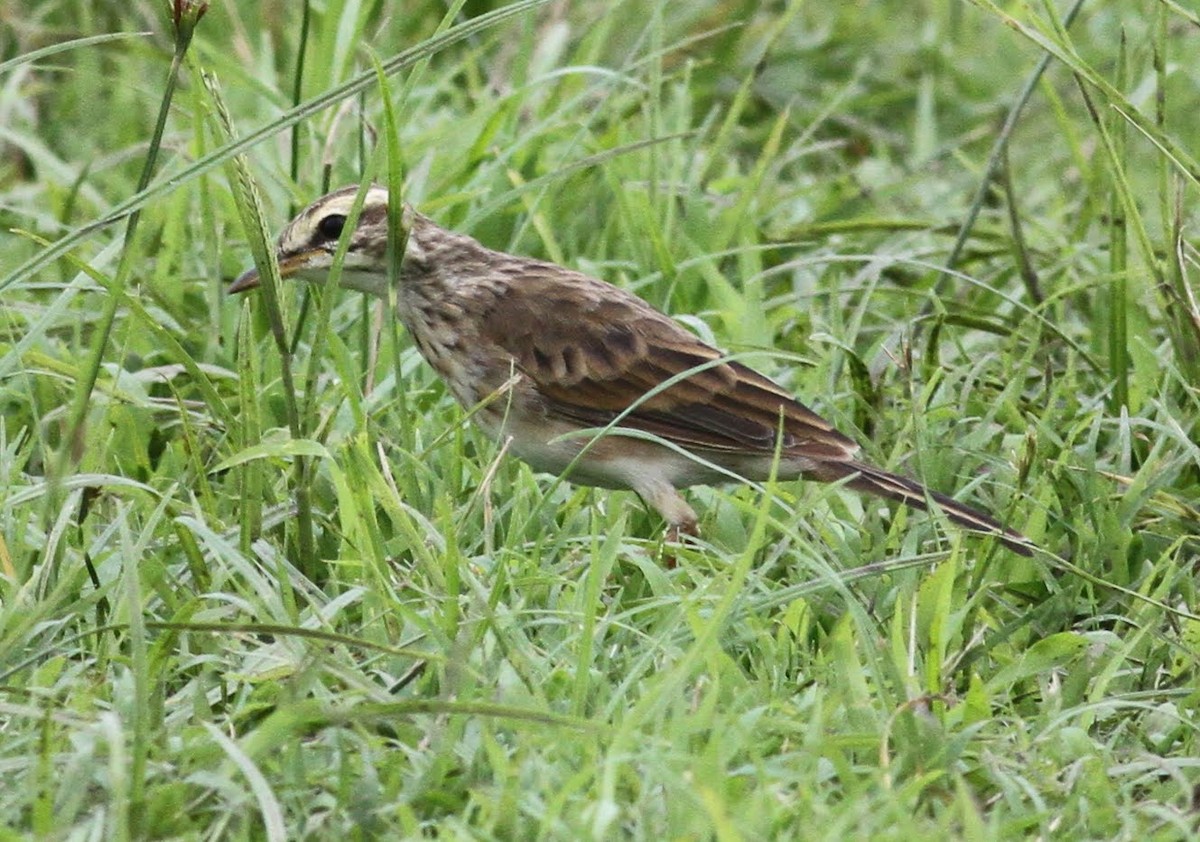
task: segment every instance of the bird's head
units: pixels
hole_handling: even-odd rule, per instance
[[[284,229],[277,243],[277,256],[281,278],[295,277],[312,282],[323,282],[333,264],[335,251],[350,216],[358,189],[358,185],[350,185],[319,198],[298,214]],[[381,295],[386,293],[388,281],[388,190],[372,184],[367,190],[355,228],[351,233],[343,264],[341,284],[346,287]],[[228,288],[228,293],[238,293],[260,285],[260,276],[257,268],[251,268],[238,277]],[[404,235],[411,231],[416,215],[407,203],[402,209],[401,226]]]

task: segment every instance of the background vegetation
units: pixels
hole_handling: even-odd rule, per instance
[[[1190,4],[1159,0],[792,3],[749,0],[486,3],[214,1],[188,43],[188,4],[23,0],[0,5],[0,817],[9,838],[889,838],[1182,838],[1196,830],[1199,774],[1196,563],[1200,554],[1200,313],[1196,293],[1200,21]],[[318,296],[289,284],[276,314],[262,295],[224,296],[260,239],[246,180],[255,182],[270,230],[327,188],[361,180],[396,181],[424,212],[495,247],[550,258],[629,287],[726,348],[742,351],[863,443],[868,458],[994,510],[1045,548],[1028,561],[926,516],[813,484],[695,490],[705,540],[663,566],[658,523],[631,494],[580,489],[532,473],[475,432],[384,310],[353,292]]]

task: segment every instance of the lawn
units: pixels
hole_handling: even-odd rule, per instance
[[[1200,253],[1196,245],[1200,180],[1200,14],[1180,0],[761,2],[754,0],[417,2],[343,0],[193,1],[8,0],[0,8],[0,820],[1,839],[1135,839],[1186,839],[1200,829]],[[864,458],[994,514],[1039,545],[1031,559],[934,516],[820,483],[770,482],[690,490],[702,535],[683,547],[665,545],[662,520],[631,492],[589,489],[531,470],[473,427],[382,300],[294,282],[236,297],[224,291],[298,210],[330,189],[369,180],[385,184],[440,223],[500,250],[552,260],[632,290],[703,337],[773,377],[862,445]]]

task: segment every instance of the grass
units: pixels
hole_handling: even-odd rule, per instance
[[[1183,3],[866,3],[459,3],[214,4],[182,42],[164,3],[51,0],[0,8],[0,778],[3,838],[915,838],[1186,838],[1197,831],[1200,508],[1200,309],[1196,305],[1197,18]],[[472,428],[385,309],[352,293],[281,286],[278,294],[229,299],[222,290],[300,205],[370,171],[426,212],[496,248],[554,259],[628,287],[774,376],[862,443],[867,458],[994,511],[1044,548],[1027,560],[930,517],[810,483],[692,490],[705,540],[663,565],[659,522],[630,493],[587,490],[534,474]]]

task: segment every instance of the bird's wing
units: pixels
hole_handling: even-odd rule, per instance
[[[817,461],[841,461],[853,457],[859,446],[768,378],[722,354],[637,297],[618,288],[554,265],[529,263],[504,294],[491,301],[481,325],[484,338],[509,352],[520,371],[532,381],[551,414],[589,426],[602,427],[636,404],[619,424],[648,432],[685,447],[740,453],[772,453],[781,435],[783,452],[798,451]],[[677,382],[650,395],[657,387],[682,374]]]

